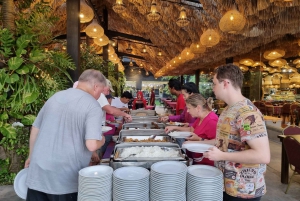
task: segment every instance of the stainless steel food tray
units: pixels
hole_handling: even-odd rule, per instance
[[[139,136],[144,135],[148,136],[153,135],[167,135],[164,130],[165,129],[133,129],[135,130],[122,129],[119,133],[119,137],[124,136],[130,136],[128,135],[135,136]]]
[[[146,123],[127,123],[123,124],[122,128],[125,129],[135,128],[138,129],[163,129],[165,128],[165,124],[164,123],[150,122],[152,123],[148,122],[144,122]]]
[[[181,150],[179,149],[177,151],[179,156],[175,157],[133,157],[129,157],[124,159],[120,157],[121,154],[124,149],[124,148],[137,147],[141,147],[141,146],[145,147],[156,146],[170,148],[170,149],[175,148],[179,148],[179,146],[178,144],[172,143],[139,143],[137,146],[136,144],[132,145],[132,143],[123,143],[121,144],[117,144],[115,147],[113,156],[113,160],[116,161],[123,161],[121,162],[130,161],[140,162],[143,161],[155,161],[178,160],[185,160],[185,155],[183,155]]]
[[[156,116],[150,116],[140,117],[132,116],[132,122],[130,123],[147,123],[158,122],[159,118]]]
[[[131,113],[129,113],[133,116],[140,116],[138,115],[145,116],[155,116],[156,114],[155,110],[131,110]]]
[[[143,135],[145,136],[123,136],[117,141],[120,143],[136,143],[134,144],[139,143],[159,143],[172,142],[172,138],[166,135],[162,136],[156,136],[154,140],[158,140],[156,141],[151,142],[149,139],[149,136]],[[125,141],[128,139],[137,140],[136,142],[132,141]],[[150,141],[148,142],[144,142],[140,140],[148,140]],[[160,140],[162,141],[159,141]]]

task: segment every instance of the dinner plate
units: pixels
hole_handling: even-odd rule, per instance
[[[190,137],[191,136],[191,132],[181,132],[176,131],[168,133],[168,135],[174,138],[181,138]]]
[[[26,184],[26,180],[28,172],[28,168],[24,168],[26,169],[22,169],[17,175],[14,180],[14,189],[16,193],[20,198],[25,199],[26,199],[28,187]]]
[[[112,127],[106,126],[102,126],[102,133],[112,130]]]
[[[209,149],[210,148],[214,146],[212,145],[205,144],[195,143],[185,143],[187,144],[183,144],[182,147],[183,148],[184,148],[192,152],[199,153],[203,153],[208,151]]]
[[[180,122],[167,122],[166,125],[171,126],[181,126],[185,124],[181,122]]]

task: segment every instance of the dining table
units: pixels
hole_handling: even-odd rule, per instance
[[[282,147],[281,160],[281,183],[286,184],[288,184],[289,176],[289,163],[288,159],[284,145],[284,143],[282,143]],[[280,135],[276,136],[281,140],[279,141],[283,142],[284,138],[288,137],[286,136],[291,136],[297,140],[299,143],[300,141],[300,132],[299,134],[287,135]]]

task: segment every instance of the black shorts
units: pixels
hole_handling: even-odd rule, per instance
[[[260,197],[249,199],[240,198],[231,196],[224,192],[223,193],[223,201],[260,201],[261,199],[261,197]]]
[[[77,201],[78,192],[74,193],[66,194],[59,195],[49,194],[38,191],[31,189],[28,188],[27,194],[26,201]]]

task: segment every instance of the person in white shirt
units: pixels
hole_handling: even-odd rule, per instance
[[[121,97],[115,97],[112,101],[111,105],[117,108],[118,108],[123,111],[129,112],[130,110],[128,108],[128,103],[133,97],[131,93],[127,91],[126,91],[122,93]]]

